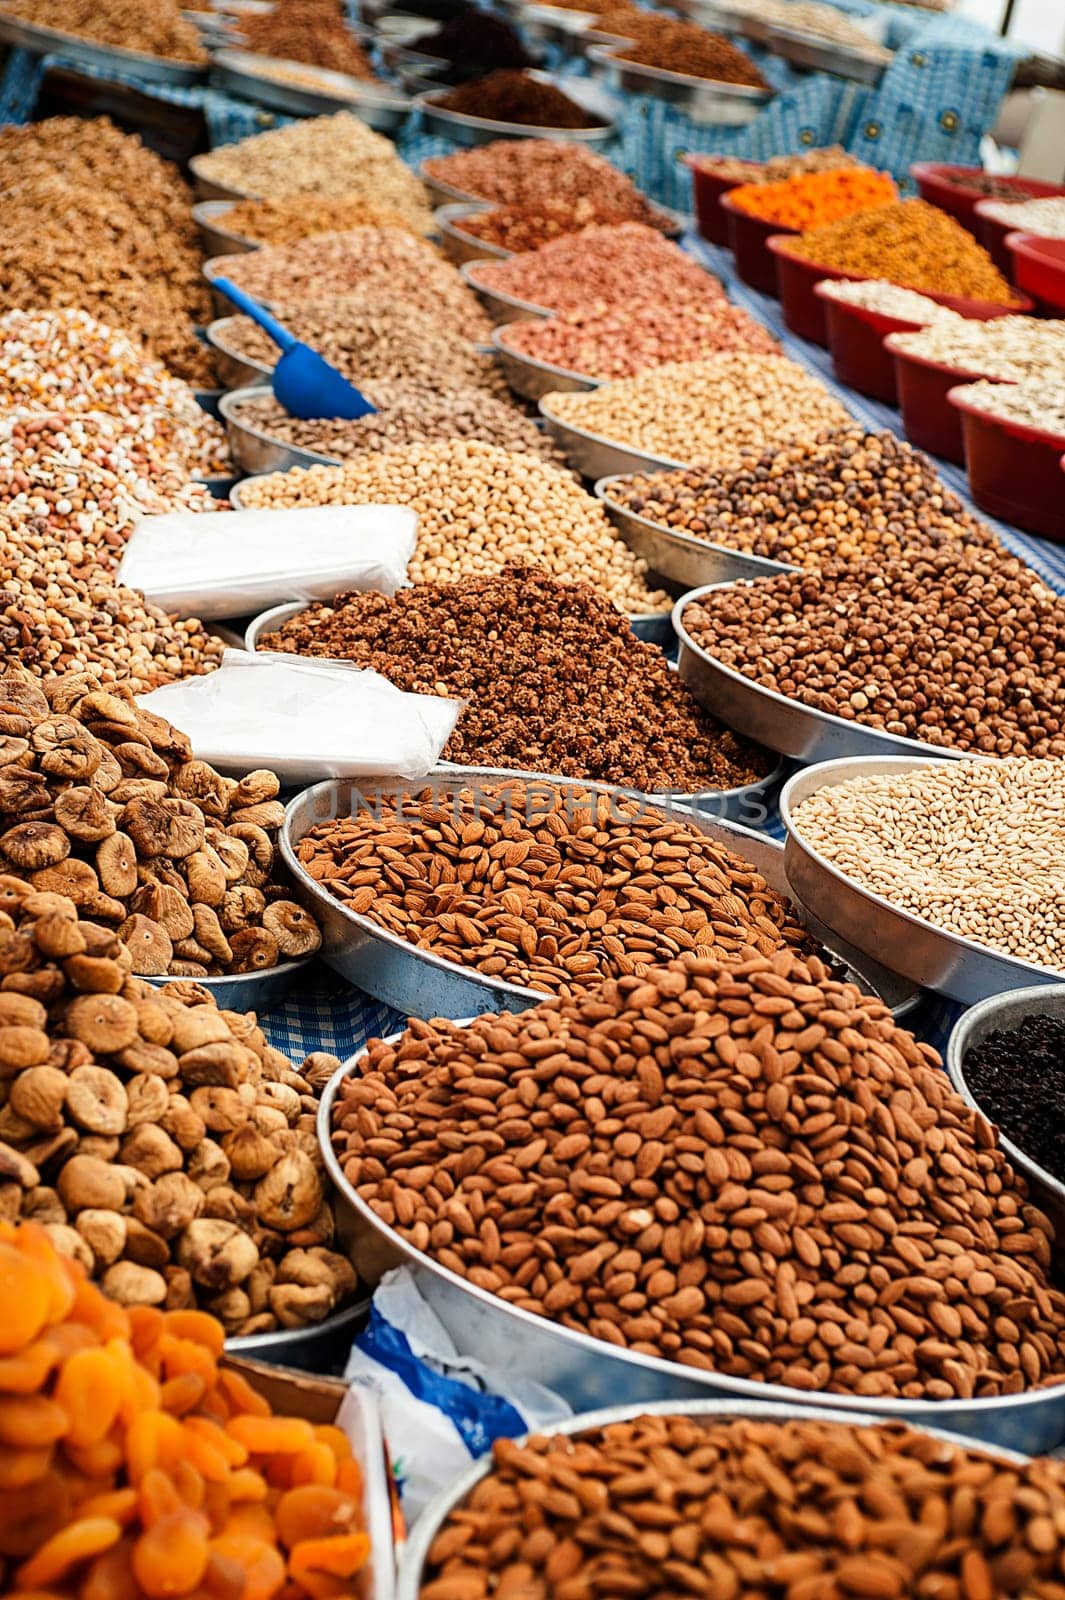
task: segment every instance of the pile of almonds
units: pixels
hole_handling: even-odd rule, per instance
[[[725,961],[698,954],[513,1014],[412,1024],[395,1044],[375,1039],[335,1104],[333,1146],[350,1183],[384,1225],[478,1289],[620,1348],[735,1378],[863,1397],[952,1400],[1016,1394],[1065,1377],[1065,1296],[1049,1277],[1053,1229],[1003,1155],[991,1126],[952,1089],[933,1050],[896,1025],[884,1003],[833,977],[821,961],[781,949]]]
[[[275,774],[256,770],[238,782],[191,758],[188,738],[163,719],[136,706],[131,689],[121,684],[105,690],[89,673],[71,672],[43,683],[13,667],[0,680],[0,871],[25,880],[35,889],[69,897],[84,916],[106,924],[129,953],[131,970],[138,975],[195,977],[262,970],[318,949],[321,937],[313,921],[277,881],[275,835],[284,817]]]
[[[192,982],[155,987],[133,976],[130,947],[109,927],[79,917],[79,908],[61,892],[0,874],[0,1216],[6,1223],[28,1218],[43,1225],[59,1252],[77,1258],[110,1297],[130,1306],[201,1307],[215,1313],[230,1334],[250,1334],[321,1321],[355,1293],[355,1276],[346,1258],[331,1249],[335,1228],[315,1135],[317,1095],[338,1064],[332,1056],[309,1057],[300,1072],[267,1043],[253,1016],[219,1011],[210,995]]]

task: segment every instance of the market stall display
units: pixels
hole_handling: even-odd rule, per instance
[[[1065,312],[1065,239],[1047,239],[1024,233],[1013,232],[1007,235],[1006,244],[1013,263],[1013,274],[1019,286],[1031,295],[1037,306],[1048,315],[1060,318]]]
[[[597,145],[608,143],[617,133],[614,104],[593,83],[577,80],[563,90],[555,79],[539,71],[500,70],[450,89],[432,89],[419,95],[417,101],[426,130],[463,146],[475,146],[504,138],[524,137],[549,141],[553,139]]]
[[[395,134],[410,116],[411,101],[404,93],[376,78],[370,70],[351,75],[295,61],[254,54],[234,48],[215,49],[211,66],[211,84],[234,96],[289,115],[306,116],[346,113],[354,115],[374,129]]]
[[[1014,174],[988,173],[979,168],[932,162],[917,162],[910,167],[911,175],[916,180],[920,197],[956,218],[974,234],[978,231],[976,206],[988,199],[1015,201],[1062,193],[1062,186]]]
[[[323,233],[344,232],[360,226],[405,228],[422,235],[432,232],[432,219],[419,208],[415,211],[408,211],[358,192],[334,197],[299,195],[218,203],[219,208],[212,213],[212,223],[226,233],[252,245],[285,245]]]
[[[639,192],[630,179],[599,154],[585,146],[559,141],[499,139],[477,148],[432,157],[423,162],[420,173],[427,186],[437,186],[439,203],[455,200],[483,200],[533,211],[547,200],[575,203],[584,200],[625,214],[626,220],[654,225],[659,214]]]
[[[148,9],[128,5],[124,0],[6,0],[0,14],[0,26],[6,43],[42,52],[71,47],[88,62],[118,70],[139,71],[150,80],[179,84],[195,82],[209,58],[195,27],[183,17],[175,0],[164,0]]]
[[[693,195],[698,228],[703,237],[717,244],[728,244],[727,219],[720,206],[720,198],[730,189],[743,184],[780,181],[802,172],[830,171],[857,164],[856,160],[838,146],[799,151],[792,155],[774,157],[765,163],[727,156],[688,154],[685,160],[693,176]]]
[[[765,241],[775,234],[808,231],[858,212],[897,201],[897,190],[890,176],[858,165],[793,175],[777,182],[742,183],[721,195],[719,203],[726,216],[726,235],[741,280],[766,293],[776,293],[776,267]]]

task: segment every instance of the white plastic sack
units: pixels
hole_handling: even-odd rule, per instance
[[[327,778],[378,776],[420,780],[436,765],[465,703],[459,700],[403,692],[378,673],[343,662],[315,660],[281,653],[254,654],[227,648],[218,671],[190,677],[138,697],[138,704],[168,719],[190,737],[194,755],[224,772],[242,773],[257,767],[270,767],[286,787],[305,786]]]
[[[402,1508],[410,1526],[438,1490],[455,1482],[499,1437],[518,1437],[530,1431],[549,1430],[572,1415],[570,1406],[552,1391],[512,1371],[491,1368],[459,1352],[445,1328],[421,1294],[411,1269],[402,1266],[387,1274],[374,1292],[369,1327],[356,1337],[344,1377],[350,1384],[371,1389],[377,1395],[383,1430],[400,1489]]]
[[[344,590],[378,590],[390,595],[406,582],[407,567],[416,545],[417,514],[407,506],[361,505],[282,510],[253,510],[234,515],[206,516],[181,512],[145,518],[136,526],[119,566],[118,581],[141,592],[146,598],[173,613],[208,620],[254,613],[287,600],[328,600]]]

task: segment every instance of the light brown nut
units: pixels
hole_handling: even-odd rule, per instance
[[[105,1135],[119,1135],[126,1131],[128,1112],[127,1092],[122,1082],[113,1072],[99,1066],[81,1066],[69,1075],[66,1100],[68,1114],[81,1127],[93,1133]]]

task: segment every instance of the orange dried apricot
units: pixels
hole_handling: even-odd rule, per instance
[[[305,1485],[290,1490],[281,1497],[275,1509],[277,1532],[282,1543],[290,1549],[302,1541],[324,1538],[334,1534],[350,1532],[360,1519],[361,1509],[358,1500],[338,1488],[312,1485]]]
[[[78,1590],[78,1600],[141,1600],[141,1594],[133,1571],[131,1558],[132,1541],[127,1537],[95,1559],[89,1568]]]
[[[219,1321],[205,1312],[187,1309],[167,1312],[162,1315],[166,1332],[179,1340],[190,1341],[203,1346],[217,1359],[221,1359],[224,1352],[224,1329]]]
[[[160,1405],[162,1409],[175,1416],[182,1416],[197,1406],[207,1391],[207,1382],[199,1373],[187,1372],[165,1381],[160,1391]]]
[[[90,1447],[102,1441],[109,1433],[119,1413],[123,1397],[123,1375],[119,1366],[107,1349],[87,1349],[75,1353],[63,1364],[54,1390],[55,1398],[69,1420],[65,1438],[76,1447]]]
[[[125,1487],[90,1496],[79,1502],[77,1510],[79,1517],[109,1517],[125,1526],[133,1520],[138,1511],[138,1494],[133,1488]]]
[[[333,1453],[327,1445],[315,1441],[306,1450],[302,1451],[292,1460],[291,1482],[293,1486],[306,1485],[332,1486],[335,1482],[338,1468],[338,1463]]]
[[[15,1354],[0,1358],[0,1392],[11,1394],[32,1394],[40,1389],[60,1359],[60,1352],[55,1342],[46,1335],[25,1346]]]
[[[132,1557],[134,1575],[142,1590],[154,1600],[187,1594],[200,1584],[207,1568],[209,1524],[205,1515],[182,1505],[178,1510],[160,1516],[134,1543]]]
[[[255,1390],[243,1375],[223,1366],[218,1373],[218,1383],[226,1398],[234,1414],[260,1417],[265,1418],[271,1416],[271,1408],[266,1399]]]
[[[350,1459],[352,1454],[350,1441],[344,1431],[334,1424],[319,1424],[314,1426],[314,1432],[315,1440],[319,1443],[328,1445],[338,1462]]]
[[[309,1422],[299,1418],[270,1416],[259,1417],[245,1415],[232,1418],[226,1426],[226,1433],[253,1455],[298,1454],[314,1442],[313,1428]]]
[[[262,1540],[243,1535],[225,1534],[214,1539],[211,1544],[212,1551],[240,1566],[245,1577],[241,1600],[273,1600],[284,1583],[286,1574],[284,1559],[276,1547]]]
[[[0,1452],[0,1490],[24,1488],[42,1478],[51,1468],[54,1458],[54,1446],[48,1445],[37,1448],[7,1449]]]
[[[118,1542],[122,1533],[119,1523],[110,1517],[80,1519],[69,1524],[47,1539],[17,1571],[17,1580],[21,1588],[32,1588],[50,1584],[64,1577],[71,1568],[105,1551]]]
[[[151,1468],[158,1466],[172,1466],[183,1457],[184,1449],[184,1431],[181,1423],[162,1411],[155,1410],[142,1413],[133,1420],[127,1432],[126,1448],[129,1479],[136,1485]]]
[[[40,1334],[47,1322],[51,1301],[49,1282],[37,1270],[36,1264],[10,1243],[3,1241],[0,1245],[0,1305],[4,1305],[4,1316],[0,1320],[0,1355],[12,1355]]]
[[[64,1409],[44,1394],[0,1396],[0,1445],[35,1448],[57,1441],[68,1431],[69,1421]]]

